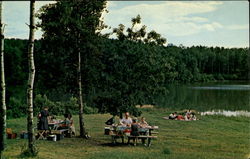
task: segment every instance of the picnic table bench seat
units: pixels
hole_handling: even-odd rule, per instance
[[[151,143],[151,139],[155,139],[158,137],[156,136],[147,136],[141,135],[143,136],[128,136],[128,144],[131,138],[136,139],[134,138],[140,139],[147,139],[147,146],[150,147]],[[146,140],[144,140],[144,141],[145,141]]]
[[[128,136],[128,138],[152,138],[150,139],[154,138],[157,138],[157,136]]]
[[[124,138],[126,137],[128,140],[128,145],[131,138],[132,139],[141,139],[143,144],[144,144],[147,139],[147,146],[150,146],[151,144],[151,140],[157,138],[157,136],[153,136],[159,133],[154,131],[154,130],[158,130],[159,127],[157,126],[153,126],[149,128],[143,128],[148,130],[145,131],[145,130],[138,132],[141,134],[138,136],[131,136],[130,133],[125,132],[126,129],[118,129],[118,130],[113,126],[106,126],[104,129],[104,135],[107,135],[111,136],[112,142],[114,144],[116,143],[116,139],[120,138],[122,139],[122,143],[124,143]]]
[[[57,139],[63,139],[65,135],[67,137],[72,137],[72,132],[69,131],[69,129],[61,129],[59,130],[51,130],[51,134],[53,134],[57,135]]]
[[[62,129],[58,130],[51,130],[51,133],[54,134],[62,134],[70,130],[68,129]]]
[[[141,135],[139,136],[126,136],[128,138],[128,145],[130,143],[130,139],[136,138],[139,139],[147,139],[147,146],[149,147],[151,144],[151,139],[155,139],[159,137],[155,136],[151,136]],[[116,142],[116,138],[122,138],[122,143],[124,143],[124,138],[125,136],[124,135],[118,134],[112,134],[110,135],[112,138],[112,143],[115,144]]]
[[[69,131],[69,129],[61,129],[59,130],[37,130],[36,134],[36,138],[37,140],[41,140],[41,139],[43,140],[47,138],[49,134],[50,135],[56,135],[58,140],[60,140],[64,138],[64,135],[68,135]]]

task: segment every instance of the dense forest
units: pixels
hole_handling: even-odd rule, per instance
[[[195,46],[191,47],[177,46],[162,46],[127,40],[108,39],[103,37],[96,40],[85,49],[91,52],[82,57],[82,62],[83,87],[85,106],[85,113],[100,112],[111,112],[117,114],[123,110],[128,109],[127,105],[154,103],[153,96],[158,93],[163,93],[167,90],[163,88],[169,83],[177,82],[181,83],[188,82],[202,82],[218,80],[249,80],[249,48],[231,48],[215,47]],[[66,110],[77,114],[77,101],[74,97],[77,90],[77,84],[76,79],[77,73],[74,69],[76,66],[72,61],[75,57],[65,55],[65,50],[55,44],[49,45],[45,39],[35,40],[35,60],[37,72],[36,71],[34,110],[36,114],[40,110],[43,105],[48,105],[52,113],[56,115],[63,114]],[[5,39],[5,58],[7,97],[7,117],[17,117],[24,116],[26,112],[26,108],[25,94],[28,75],[27,68],[28,59],[26,54],[28,41],[17,39]],[[54,50],[48,51],[52,45]]]

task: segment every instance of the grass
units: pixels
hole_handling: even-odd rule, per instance
[[[143,109],[143,115],[151,125],[159,125],[159,130],[158,139],[152,141],[152,147],[146,147],[141,144],[135,147],[133,146],[120,144],[115,146],[111,144],[111,137],[103,135],[104,122],[112,116],[105,114],[101,114],[85,115],[86,126],[88,131],[92,138],[88,140],[77,138],[66,138],[60,141],[55,142],[51,141],[36,141],[36,145],[39,150],[38,159],[77,159],[81,158],[88,159],[107,159],[105,158],[124,159],[132,158],[141,159],[246,159],[250,157],[250,125],[249,118],[245,117],[204,116],[202,116],[201,120],[188,122],[184,121],[178,121],[166,120],[161,117],[171,114],[169,110],[165,109],[153,108],[155,109]],[[4,153],[5,158],[20,158],[21,148],[27,144],[27,140],[23,139],[15,139],[11,140],[7,140],[7,148]],[[26,129],[26,118],[21,118],[19,119],[9,119],[6,124],[18,133]],[[77,116],[74,116],[77,132],[78,130],[78,120]]]

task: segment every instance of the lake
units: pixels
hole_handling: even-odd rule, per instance
[[[164,96],[159,96],[156,100],[158,105],[162,107],[166,107],[180,109],[188,109],[190,108],[199,111],[225,110],[230,111],[250,111],[250,81],[226,81],[224,82],[212,82],[206,83],[184,84],[170,84],[167,86],[168,94]]]

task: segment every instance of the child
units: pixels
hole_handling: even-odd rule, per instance
[[[137,142],[137,136],[139,136],[139,126],[137,122],[137,119],[133,119],[132,121],[131,128],[131,136],[132,136],[136,137],[134,138],[133,139],[134,146],[136,146]]]

